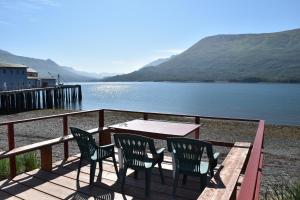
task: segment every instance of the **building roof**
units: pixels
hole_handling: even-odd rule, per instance
[[[27,72],[37,73],[37,71],[32,68],[28,67],[27,70]]]
[[[41,78],[37,77],[27,77],[27,79],[35,80],[33,79],[38,80]]]
[[[39,77],[40,80],[56,80],[56,78],[48,77]]]
[[[26,68],[28,67],[22,64],[7,63],[0,62],[0,68]]]

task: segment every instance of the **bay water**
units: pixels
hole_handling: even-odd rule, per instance
[[[232,117],[241,118],[263,119],[270,124],[296,125],[300,125],[300,84],[248,83],[184,83],[162,82],[92,82],[88,83],[75,83],[82,85],[83,100],[82,105],[83,110],[106,108],[140,111],[192,114],[207,116]]]

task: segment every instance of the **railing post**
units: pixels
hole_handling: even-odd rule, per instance
[[[63,134],[64,136],[68,135],[68,117],[69,116],[65,115],[63,117]],[[67,160],[69,156],[69,154],[68,141],[64,141],[64,159]]]
[[[40,153],[41,151],[41,169],[45,170],[46,171],[51,171],[52,169],[52,147],[50,146],[46,146],[42,148],[41,147]]]
[[[14,130],[14,125],[13,123],[9,123],[7,126],[8,130],[8,144],[9,150],[11,150],[15,148]],[[16,176],[16,161],[15,156],[11,156],[10,158],[9,156],[10,172],[10,177],[12,178]]]
[[[98,126],[99,132],[99,145],[104,145],[111,144],[111,133],[108,131],[103,131],[104,125],[104,120],[105,118],[104,113],[104,109],[100,110],[99,111],[99,119],[98,117],[99,124],[99,128]]]
[[[143,113],[143,118],[144,120],[148,120],[148,113]]]
[[[99,136],[99,144],[101,144],[101,142],[103,139],[101,138],[101,134],[102,134],[101,130],[103,130],[104,124],[104,110],[99,110],[98,115],[98,122],[99,134],[98,132]]]

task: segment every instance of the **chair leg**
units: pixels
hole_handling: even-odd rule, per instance
[[[98,179],[100,179],[101,181],[102,177],[103,167],[102,160],[99,160],[98,162],[99,164],[99,166]]]
[[[77,180],[79,180],[79,176],[82,163],[82,157],[80,157],[78,168],[77,176]]]
[[[121,190],[123,194],[124,192],[124,187],[126,176],[127,171],[127,167],[126,164],[122,170],[122,175]]]
[[[145,196],[149,196],[150,192],[151,180],[151,168],[146,168],[145,171]]]
[[[185,173],[183,176],[182,184],[185,185],[187,180],[187,175]]]
[[[163,172],[161,163],[158,163],[160,175],[162,184],[166,183],[164,181],[164,179]]]
[[[102,172],[103,171],[103,167],[102,160],[97,161],[99,162],[99,171]]]
[[[173,195],[175,198],[176,194],[176,189],[178,184],[179,174],[178,170],[175,170],[175,175],[173,185]]]
[[[91,186],[94,182],[95,173],[96,165],[96,161],[91,161],[90,172],[90,184]]]
[[[116,161],[115,157],[114,153],[112,157],[115,170],[116,173],[118,178],[119,178],[119,174]]]
[[[201,192],[204,190],[207,185],[207,174],[202,174],[200,177],[200,185],[201,183],[200,188]]]
[[[134,170],[134,178],[137,179],[138,177],[138,170]]]
[[[214,175],[214,167],[210,167],[210,176],[213,177]]]

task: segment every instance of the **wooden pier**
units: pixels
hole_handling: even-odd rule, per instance
[[[80,104],[82,99],[81,85],[62,85],[64,86],[49,87],[45,88],[23,89],[21,90],[3,91],[0,92],[0,114],[5,114],[14,113],[33,110],[43,109],[60,108],[72,108],[72,106],[76,106],[76,104]]]

